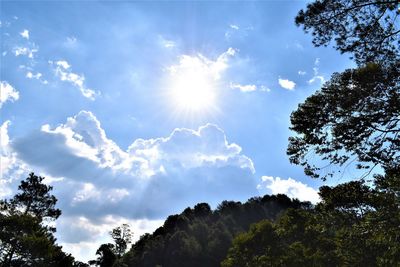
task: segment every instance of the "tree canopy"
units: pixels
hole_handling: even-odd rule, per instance
[[[400,26],[398,22],[398,16],[400,15],[399,0],[318,0],[308,4],[306,10],[301,10],[296,17],[295,21],[298,26],[302,25],[306,33],[311,31],[313,38],[313,44],[317,46],[328,45],[332,39],[335,41],[337,49],[342,53],[348,52],[353,54],[357,63],[362,64],[369,62],[383,62],[392,61],[399,58],[400,46],[399,33],[400,35]]]
[[[306,99],[291,116],[292,129],[299,134],[289,139],[288,154],[292,163],[304,165],[307,174],[314,177],[319,177],[318,172],[320,168],[312,164],[309,159],[313,153],[320,155],[322,159],[341,166],[356,160],[359,168],[371,168],[378,165],[388,168],[392,168],[400,163],[400,65],[393,65],[387,67],[374,63],[370,63],[364,67],[346,70],[342,73],[334,73],[330,81],[323,85],[322,89]]]
[[[400,14],[399,1],[329,0],[318,0],[308,5],[306,10],[301,10],[296,18],[297,25],[302,25],[307,32],[312,31],[314,45],[327,45],[331,40],[335,41],[337,49],[343,53],[347,52],[353,54],[359,67],[355,69],[348,69],[341,73],[334,73],[329,81],[324,84],[321,89],[305,100],[291,116],[291,128],[297,134],[289,139],[288,153],[291,163],[303,165],[307,175],[324,179],[333,175],[335,171],[328,171],[321,176],[321,170],[334,165],[345,167],[354,162],[361,169],[370,169],[363,174],[368,175],[377,164],[385,169],[396,168],[400,163],[400,37],[398,18]],[[313,155],[318,155],[323,162],[312,162]]]
[[[374,189],[361,181],[354,181],[333,187],[324,186],[320,190],[321,201],[314,209],[289,209],[275,222],[264,220],[252,225],[249,231],[236,236],[222,265],[224,267],[296,266],[398,266],[400,262],[400,233],[398,229],[400,222],[400,183],[399,170],[388,173],[384,176],[380,175],[376,176]]]
[[[98,259],[89,261],[89,264],[101,267],[113,266],[115,262],[123,256],[126,251],[128,246],[131,242],[132,237],[132,233],[129,224],[125,223],[113,229],[109,233],[115,244],[110,243],[102,244],[96,252]]]
[[[20,192],[15,195],[12,199],[0,201],[0,265],[5,267],[14,266],[86,266],[79,262],[75,262],[72,256],[63,252],[60,246],[56,245],[56,240],[53,234],[56,229],[47,225],[43,221],[55,220],[61,215],[61,211],[55,207],[57,200],[55,196],[51,194],[52,187],[42,183],[45,178],[31,173],[26,180],[22,181],[18,188]]]
[[[159,228],[152,234],[144,234],[121,259],[117,260],[113,266],[188,266],[193,267],[200,266],[220,266],[220,262],[225,258],[234,236],[243,231],[247,231],[250,225],[263,219],[275,220],[280,214],[289,208],[300,209],[307,209],[311,207],[310,203],[291,199],[284,195],[271,196],[267,195],[263,197],[255,197],[250,199],[245,203],[230,201],[223,201],[214,212],[207,203],[201,203],[194,206],[194,208],[186,208],[180,215],[172,215],[167,218],[163,226]]]

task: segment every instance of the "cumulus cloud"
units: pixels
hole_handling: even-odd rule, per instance
[[[285,194],[290,197],[299,199],[301,201],[309,201],[315,204],[320,201],[319,194],[318,196],[318,191],[311,187],[305,184],[295,180],[291,178],[285,179],[279,177],[265,176],[261,176],[262,182],[257,186],[261,190],[265,188],[270,190],[270,193],[275,194]]]
[[[150,139],[136,139],[125,151],[108,138],[99,121],[91,112],[81,111],[75,116],[68,118],[66,122],[55,127],[44,125],[38,130],[24,137],[12,140],[9,144],[20,160],[44,176],[57,177],[51,180],[63,214],[60,220],[60,242],[67,245],[71,251],[81,248],[93,241],[93,235],[97,240],[104,234],[98,231],[95,225],[106,218],[122,218],[135,222],[146,220],[151,224],[196,203],[207,201],[214,206],[224,199],[245,200],[257,194],[257,182],[254,175],[255,171],[252,160],[243,154],[239,145],[229,142],[223,130],[216,125],[208,124],[197,129],[177,128],[169,136]],[[78,240],[72,239],[65,233],[77,231],[68,227],[78,227],[80,224],[89,229],[93,233],[87,236],[83,235]],[[79,217],[79,225],[67,223]],[[110,225],[104,229],[111,230]]]
[[[231,89],[241,90],[239,91],[244,92],[252,92],[257,90],[257,86],[252,84],[246,85],[244,85],[232,83],[230,85]]]
[[[0,81],[0,108],[2,107],[3,103],[5,103],[7,101],[13,102],[19,99],[19,92],[8,83],[9,82],[4,81]]]
[[[83,96],[91,100],[94,100],[95,98],[99,93],[94,91],[94,90],[87,88],[84,83],[85,81],[85,77],[76,73],[72,72],[71,67],[71,65],[66,61],[64,60],[54,61],[49,61],[49,63],[53,65],[56,76],[62,81],[65,81],[70,83],[77,88],[78,88]]]
[[[4,198],[8,196],[12,193],[11,189],[24,173],[26,173],[26,165],[18,159],[15,153],[10,145],[10,140],[8,132],[8,129],[11,124],[11,120],[6,120],[0,127],[0,199]]]
[[[26,29],[24,29],[20,34],[22,37],[28,40],[29,40],[29,31]]]
[[[296,83],[287,79],[283,79],[279,78],[278,81],[280,86],[285,89],[290,90],[294,90],[296,85]]]
[[[152,139],[136,139],[127,150],[123,150],[107,137],[99,122],[91,112],[82,111],[75,116],[67,119],[66,123],[53,128],[45,124],[41,129],[25,137],[14,140],[13,147],[20,159],[54,177],[63,177],[62,186],[55,186],[60,193],[60,201],[71,213],[95,216],[107,214],[122,215],[128,213],[134,218],[157,218],[179,210],[185,206],[202,201],[209,201],[215,204],[224,199],[244,199],[255,194],[254,166],[251,160],[241,153],[240,146],[228,142],[224,132],[217,125],[208,124],[196,130],[181,128],[175,129],[169,136]]]
[[[11,193],[11,190],[9,186],[9,182],[8,180],[4,178],[6,174],[11,167],[15,162],[15,158],[11,157],[9,150],[9,144],[8,127],[10,123],[10,121],[5,121],[0,127],[0,164],[0,198],[3,198]]]

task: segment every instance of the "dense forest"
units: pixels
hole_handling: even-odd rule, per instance
[[[146,234],[130,247],[132,234],[127,224],[109,230],[114,243],[102,244],[90,264],[96,266],[324,266],[400,266],[400,50],[400,31],[397,18],[400,14],[400,1],[346,0],[318,0],[309,4],[305,10],[301,10],[295,19],[296,24],[312,34],[314,46],[325,46],[333,42],[338,52],[350,54],[357,67],[333,75],[320,89],[301,103],[291,116],[291,128],[295,134],[290,138],[287,153],[292,163],[303,166],[306,174],[313,178],[325,180],[340,174],[347,168],[357,169],[360,176],[346,177],[351,181],[333,186],[322,186],[319,191],[321,201],[316,205],[279,195],[255,197],[245,202],[223,201],[214,211],[205,202],[186,209],[181,214],[169,216],[161,227],[151,234]],[[21,182],[18,193],[12,198],[0,202],[0,266],[89,266],[76,260],[71,255],[64,253],[54,238],[55,229],[50,224],[62,214],[56,207],[57,198],[51,194],[52,187],[41,182],[44,178],[31,173],[27,179]]]

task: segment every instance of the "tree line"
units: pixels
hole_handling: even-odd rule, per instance
[[[316,0],[298,13],[295,23],[313,36],[314,46],[326,46],[332,43],[339,52],[350,54],[357,66],[333,75],[320,89],[301,103],[291,116],[291,128],[295,133],[289,140],[287,152],[290,162],[303,166],[306,174],[311,177],[325,180],[344,173],[348,168],[359,169],[361,174],[350,181],[333,187],[323,186],[319,191],[321,201],[316,205],[291,199],[284,195],[268,196],[251,198],[246,203],[223,201],[214,212],[205,202],[184,210],[181,214],[169,216],[163,225],[152,234],[145,234],[128,249],[132,234],[126,224],[112,230],[110,234],[115,243],[102,244],[97,252],[97,258],[88,264],[99,266],[331,266],[400,266],[400,50],[399,28],[400,0]],[[47,222],[57,219],[62,212],[55,207],[57,199],[50,193],[52,187],[42,183],[43,178],[32,173],[19,187],[20,192],[11,199],[0,201],[0,261],[2,266],[89,266],[73,259],[71,255],[64,253],[54,238],[54,229]]]

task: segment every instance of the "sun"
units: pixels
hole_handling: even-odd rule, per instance
[[[205,75],[202,75],[202,73],[185,73],[177,77],[171,87],[170,91],[172,100],[174,105],[181,109],[195,111],[202,111],[206,110],[210,108],[214,105],[215,101],[215,90],[213,82],[210,78]]]
[[[174,66],[169,69],[169,80],[167,89],[169,101],[170,103],[176,111],[188,113],[210,113],[216,107],[217,89],[217,79],[215,74],[209,64],[208,65],[204,58],[186,56],[182,58],[178,66]]]

